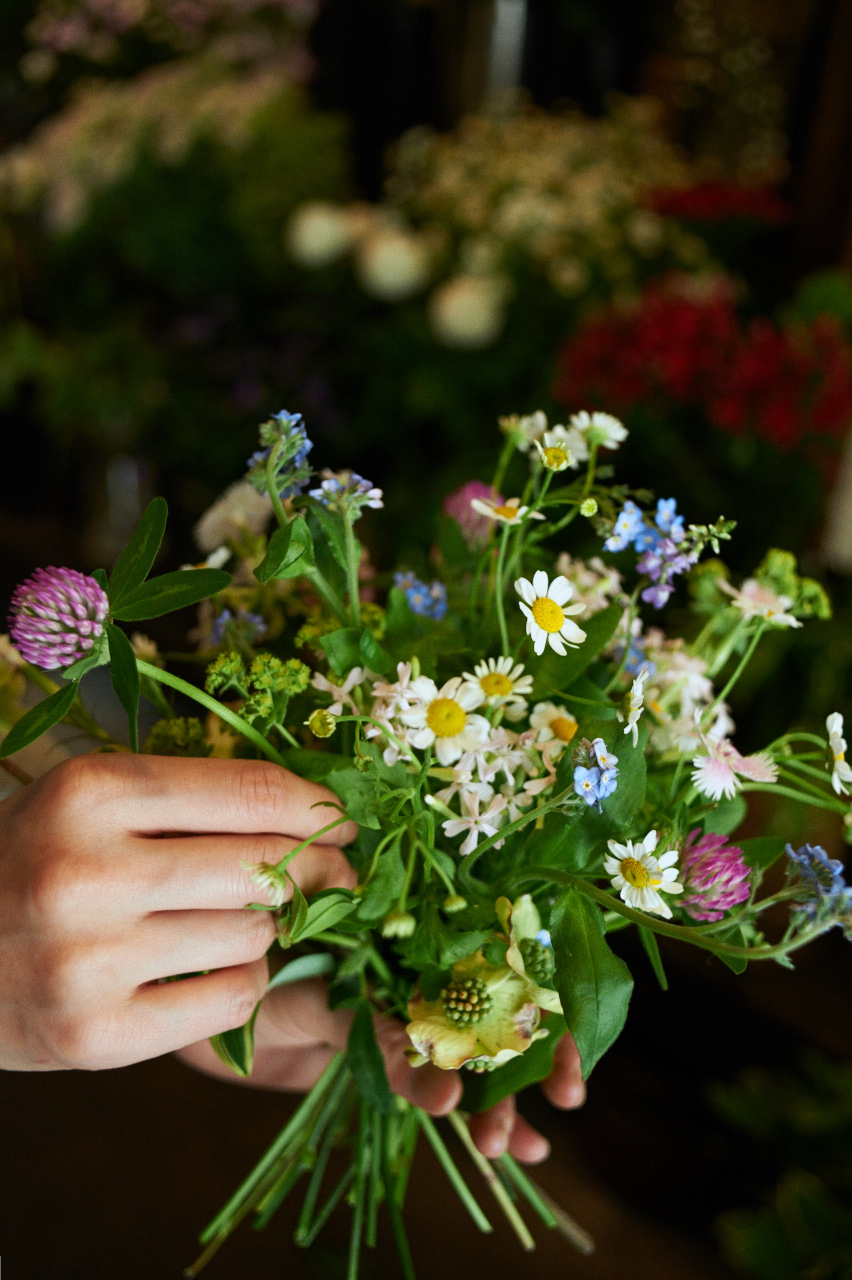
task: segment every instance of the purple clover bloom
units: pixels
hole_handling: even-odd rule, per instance
[[[86,656],[103,633],[109,610],[108,598],[96,579],[72,569],[49,567],[37,569],[33,576],[17,587],[12,597],[9,621],[11,639],[24,659],[44,669],[66,668]]]
[[[680,904],[693,919],[712,922],[720,920],[726,911],[747,900],[750,894],[750,870],[745,863],[742,848],[728,844],[725,836],[711,832],[697,840],[701,830],[697,828],[688,834],[681,861],[681,877],[685,891]]]
[[[503,497],[494,493],[490,485],[477,480],[472,480],[451,493],[444,499],[442,511],[458,523],[467,546],[473,550],[482,549],[487,545],[491,531],[492,523],[489,518],[474,511],[470,505],[472,500],[477,499],[494,500],[498,505],[504,502]]]

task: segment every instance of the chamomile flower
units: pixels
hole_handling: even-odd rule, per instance
[[[483,716],[469,714],[484,702],[484,695],[469,685],[464,686],[460,677],[453,677],[439,690],[434,681],[421,675],[409,687],[420,703],[400,713],[399,719],[410,731],[408,742],[417,749],[433,747],[439,765],[446,767],[458,761],[464,752],[474,749],[487,735],[490,728],[489,722]]]
[[[644,685],[649,673],[647,668],[643,667],[633,682],[630,690],[625,699],[624,706],[627,722],[623,731],[625,734],[632,733],[634,749],[638,744],[638,722],[644,708]],[[620,722],[625,719],[624,713],[619,710],[617,716]]]
[[[589,444],[602,446],[611,449],[617,448],[627,437],[628,432],[619,419],[608,413],[597,411],[591,413],[580,411],[570,417],[570,425],[581,433]]]
[[[533,682],[532,676],[523,674],[523,664],[514,664],[510,657],[484,659],[475,666],[473,673],[464,672],[462,678],[464,682],[483,694],[489,706],[505,708],[505,713],[510,720],[517,720],[527,708],[526,696],[532,692]]]
[[[573,460],[571,452],[566,439],[567,434],[563,428],[557,427],[552,430],[544,433],[542,443],[535,439],[534,444],[540,459],[544,466],[551,472],[561,472],[571,466]]]
[[[655,853],[658,837],[653,829],[640,841],[628,841],[623,845],[613,840],[608,841],[609,855],[605,860],[604,867],[620,897],[627,905],[669,919],[673,915],[660,893],[675,894],[683,892],[683,885],[677,881],[677,850],[670,850],[658,857]]]
[[[533,640],[535,653],[540,656],[548,643],[559,656],[565,656],[567,644],[575,648],[586,638],[586,634],[568,615],[582,613],[586,607],[580,603],[565,607],[573,592],[573,587],[563,576],[556,576],[551,583],[545,570],[539,570],[534,575],[532,582],[526,579],[515,580],[515,589],[522,598],[520,607],[527,619],[526,632]]]
[[[829,735],[829,748],[833,758],[832,785],[836,794],[849,794],[846,783],[852,782],[852,769],[845,760],[846,742],[843,736],[844,722],[841,713],[833,712],[827,717],[826,725]]]
[[[515,525],[520,523],[524,518],[537,519],[545,519],[543,514],[536,512],[532,512],[528,506],[521,506],[519,498],[511,498],[506,501],[474,498],[470,503],[471,509],[483,516],[494,521]]]
[[[530,716],[530,727],[536,731],[536,742],[541,744],[553,740],[560,751],[573,739],[577,731],[578,723],[576,717],[568,710],[551,702],[541,702],[536,704]]]

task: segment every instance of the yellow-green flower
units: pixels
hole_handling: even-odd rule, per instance
[[[497,967],[487,963],[481,950],[455,964],[450,981],[435,1000],[426,1000],[419,991],[408,1005],[409,1060],[416,1066],[430,1061],[442,1069],[453,1070],[467,1063],[485,1060],[497,1066],[524,1052],[535,1041],[548,1033],[539,1027],[541,1008],[562,1012],[558,994],[538,985],[528,973],[522,951],[524,940],[540,931],[540,919],[529,895],[525,895],[513,905],[506,899],[497,900],[498,913],[510,937],[506,964]],[[534,934],[527,933],[535,925]]]

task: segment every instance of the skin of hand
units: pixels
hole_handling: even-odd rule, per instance
[[[118,1067],[151,1058],[245,1023],[269,981],[265,954],[276,934],[270,913],[244,910],[247,902],[269,902],[242,863],[277,862],[296,845],[339,817],[339,801],[326,789],[267,762],[115,754],[82,756],[65,762],[0,804],[0,1068],[15,1070],[96,1069]],[[305,895],[333,886],[353,887],[356,875],[339,847],[354,838],[357,828],[347,821],[298,854],[287,868]],[[161,978],[197,973],[179,982],[163,983]]]
[[[352,1014],[344,1010],[330,1011],[323,981],[314,979],[271,990],[263,1001],[255,1026],[255,1059],[251,1077],[237,1082],[263,1088],[305,1090],[315,1082],[335,1052],[345,1049]],[[429,1064],[416,1068],[410,1067],[402,1051],[410,1044],[403,1024],[394,1018],[377,1016],[375,1023],[378,1041],[383,1053],[392,1090],[433,1115],[444,1115],[459,1104],[462,1088],[459,1073],[444,1071]],[[513,1097],[508,1097],[491,1109],[471,1117],[470,1129],[477,1146],[484,1155],[494,1158],[507,1150],[518,1160],[535,1164],[547,1158],[550,1144],[517,1113]],[[552,1075],[541,1085],[546,1096],[556,1106],[567,1110],[581,1105],[585,1097],[578,1052],[570,1035],[565,1035],[555,1050]],[[188,1046],[177,1054],[184,1062],[213,1076],[233,1082],[238,1081],[205,1041]]]

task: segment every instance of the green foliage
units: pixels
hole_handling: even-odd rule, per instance
[[[0,758],[5,758],[14,754],[33,742],[59,722],[71,711],[77,692],[79,682],[75,680],[57,691],[22,716],[13,726],[0,745]]]
[[[251,1074],[254,1054],[254,1031],[255,1023],[260,1007],[258,1003],[249,1021],[242,1026],[210,1037],[210,1043],[220,1060],[238,1076],[244,1078]]]
[[[614,956],[605,940],[601,909],[577,892],[569,891],[560,895],[553,909],[551,923],[556,961],[556,982],[566,1022],[580,1053],[583,1079],[587,1079],[599,1059],[619,1036],[626,1019],[634,981],[625,963]]]
[[[140,679],[135,656],[129,640],[121,629],[109,623],[104,627],[108,638],[111,680],[113,689],[127,715],[131,750],[138,751],[139,738],[138,729],[138,714],[140,694]]]
[[[547,1037],[533,1043],[525,1053],[492,1070],[481,1073],[464,1072],[462,1105],[465,1110],[476,1112],[487,1110],[506,1097],[547,1078],[552,1070],[554,1052],[567,1028],[564,1018],[557,1014],[548,1014],[542,1025],[549,1031]]]
[[[204,568],[174,571],[151,579],[125,594],[120,605],[112,609],[112,617],[120,621],[138,621],[151,619],[198,603],[224,589],[230,584],[231,576],[222,570]]]
[[[205,758],[210,756],[212,748],[207,738],[203,724],[197,717],[171,717],[166,719],[161,719],[152,726],[143,748],[145,754],[182,757],[187,758]]]
[[[386,1114],[391,1110],[392,1097],[385,1067],[374,1029],[372,1005],[364,999],[357,1006],[348,1038],[347,1049],[347,1061],[355,1083],[361,1095],[368,1104],[381,1114]]]

